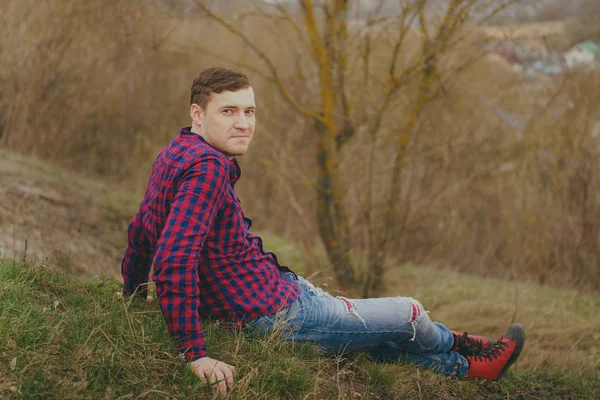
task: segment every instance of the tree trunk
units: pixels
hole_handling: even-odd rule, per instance
[[[317,164],[318,176],[317,181],[318,185],[317,194],[317,216],[320,236],[324,244],[329,259],[339,284],[346,289],[356,284],[355,270],[350,257],[350,234],[347,214],[344,203],[344,191],[340,182],[340,175],[337,161],[336,140],[326,131],[333,129],[324,126],[320,120],[316,122],[319,139],[317,145]]]
[[[392,229],[394,225],[394,213],[401,190],[401,177],[407,148],[412,134],[421,113],[429,99],[432,87],[436,78],[436,59],[432,44],[426,40],[423,49],[425,64],[420,83],[417,97],[409,115],[408,125],[398,138],[397,150],[391,178],[391,186],[380,233],[375,232],[371,234],[368,254],[369,266],[365,283],[363,287],[363,297],[372,297],[380,290],[383,280],[386,247],[392,235]]]
[[[317,212],[319,232],[339,284],[344,288],[348,288],[356,283],[353,265],[350,256],[350,234],[348,218],[344,202],[345,190],[342,182],[339,164],[339,154],[337,142],[337,133],[334,115],[336,102],[335,87],[332,71],[332,61],[324,43],[319,36],[315,19],[313,6],[311,0],[303,0],[302,5],[306,24],[315,60],[318,66],[321,102],[321,113],[315,120],[318,137],[316,153],[317,159]]]

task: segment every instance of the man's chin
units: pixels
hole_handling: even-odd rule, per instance
[[[242,156],[245,154],[246,154],[248,147],[245,147],[243,148],[227,149],[227,151],[223,151],[224,154],[229,157],[237,157]]]

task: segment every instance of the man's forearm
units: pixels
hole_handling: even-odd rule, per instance
[[[186,172],[180,181],[156,249],[153,279],[156,285],[158,301],[170,332],[179,345],[180,349],[190,360],[206,356],[206,348],[201,326],[198,266],[199,256],[224,196],[227,183],[228,172],[221,160],[211,157],[204,157],[195,166]]]
[[[207,356],[206,345],[203,333],[201,318],[199,314],[200,302],[198,298],[198,292],[197,279],[191,279],[194,281],[185,283],[176,280],[169,280],[168,276],[159,274],[156,278],[156,282],[158,302],[169,331],[178,345],[180,351],[189,362]],[[183,273],[178,274],[179,268],[175,267],[170,267],[176,270],[175,276],[189,276],[189,274]]]

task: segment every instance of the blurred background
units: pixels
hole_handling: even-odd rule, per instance
[[[139,204],[156,154],[189,122],[189,90],[196,73],[210,66],[226,66],[249,74],[257,97],[257,130],[249,152],[240,159],[244,177],[236,187],[246,215],[254,219],[254,229],[277,236],[303,249],[305,274],[329,268],[341,287],[357,287],[362,295],[378,294],[386,284],[380,276],[393,265],[411,263],[493,277],[594,291],[600,290],[600,3],[596,0],[302,0],[298,1],[92,0],[77,2],[62,0],[2,0],[0,18],[0,141],[3,177],[0,247],[8,249],[15,240],[17,202],[33,191],[15,187],[19,176],[11,168],[18,156],[39,159],[105,183],[113,190],[129,190],[132,204]],[[116,274],[125,244],[126,223],[119,223],[119,247],[104,270]],[[41,195],[51,199],[59,180],[51,184],[26,180],[33,187],[46,187]],[[100,240],[107,224],[107,216],[94,220],[94,236]],[[47,237],[56,229],[57,217],[47,215]],[[136,207],[116,213],[127,221]],[[94,191],[86,201],[94,203]]]

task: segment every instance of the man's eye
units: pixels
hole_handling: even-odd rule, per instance
[[[229,109],[225,109],[224,111],[223,109],[223,113],[227,115],[229,115],[233,114],[233,110]]]
[[[255,110],[246,110],[246,114],[250,115],[254,115],[255,114]]]

